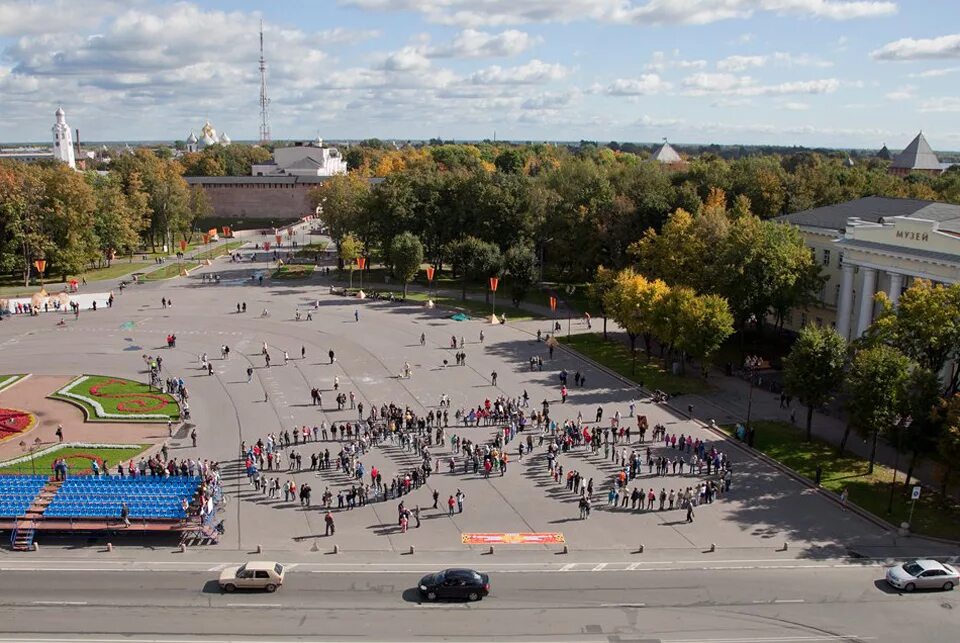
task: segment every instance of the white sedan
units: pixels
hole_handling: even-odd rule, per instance
[[[949,592],[960,583],[960,573],[950,565],[929,559],[922,559],[908,561],[902,564],[888,568],[886,574],[886,581],[895,588],[910,592],[916,589],[941,589]]]

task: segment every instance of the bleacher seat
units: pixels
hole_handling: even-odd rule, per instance
[[[0,517],[8,518],[22,516],[33,503],[39,493],[47,483],[48,477],[44,475],[17,475],[0,475]]]
[[[117,519],[120,515],[122,502],[127,502],[130,519],[163,520],[182,519],[186,517],[182,507],[182,500],[191,501],[196,495],[201,482],[200,477],[139,477],[75,476],[69,478],[58,491],[44,513],[45,517],[66,518]]]

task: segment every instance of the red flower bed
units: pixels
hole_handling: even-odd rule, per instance
[[[159,410],[169,405],[169,400],[163,396],[147,393],[109,393],[101,390],[110,385],[128,386],[129,382],[124,380],[116,379],[111,379],[89,388],[89,392],[93,397],[114,399],[121,398],[128,398],[117,403],[116,408],[119,412],[140,413],[147,413]]]
[[[71,473],[76,474],[85,474],[92,473],[92,462],[96,461],[102,474],[104,472],[103,459],[95,455],[84,453],[74,453],[69,455],[65,458],[69,464]],[[54,471],[55,462],[51,462],[51,471]],[[76,464],[72,463],[75,461],[81,461]]]
[[[0,440],[4,440],[29,430],[35,424],[35,417],[31,413],[15,409],[4,408],[0,408]]]

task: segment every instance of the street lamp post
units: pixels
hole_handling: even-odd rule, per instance
[[[889,497],[887,513],[891,514],[893,510],[893,506],[896,486],[896,481],[899,464],[900,454],[902,450],[903,433],[908,429],[912,423],[912,417],[908,415],[902,419],[899,415],[896,419],[897,433],[897,445],[894,464]]]
[[[749,376],[749,384],[748,403],[746,423],[746,427],[749,431],[751,427],[752,403],[752,398],[754,387],[754,379],[755,373],[760,367],[763,361],[759,356],[753,355],[745,357],[744,368]]]

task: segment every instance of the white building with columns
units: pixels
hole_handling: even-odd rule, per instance
[[[869,327],[879,307],[872,297],[882,289],[895,304],[902,291],[918,278],[944,283],[960,282],[960,206],[923,200],[879,197],[866,197],[849,202],[803,211],[780,217],[776,220],[798,226],[827,280],[813,305],[793,311],[784,322],[786,327],[796,329],[810,323],[834,326],[841,335],[850,340],[860,336]]]

